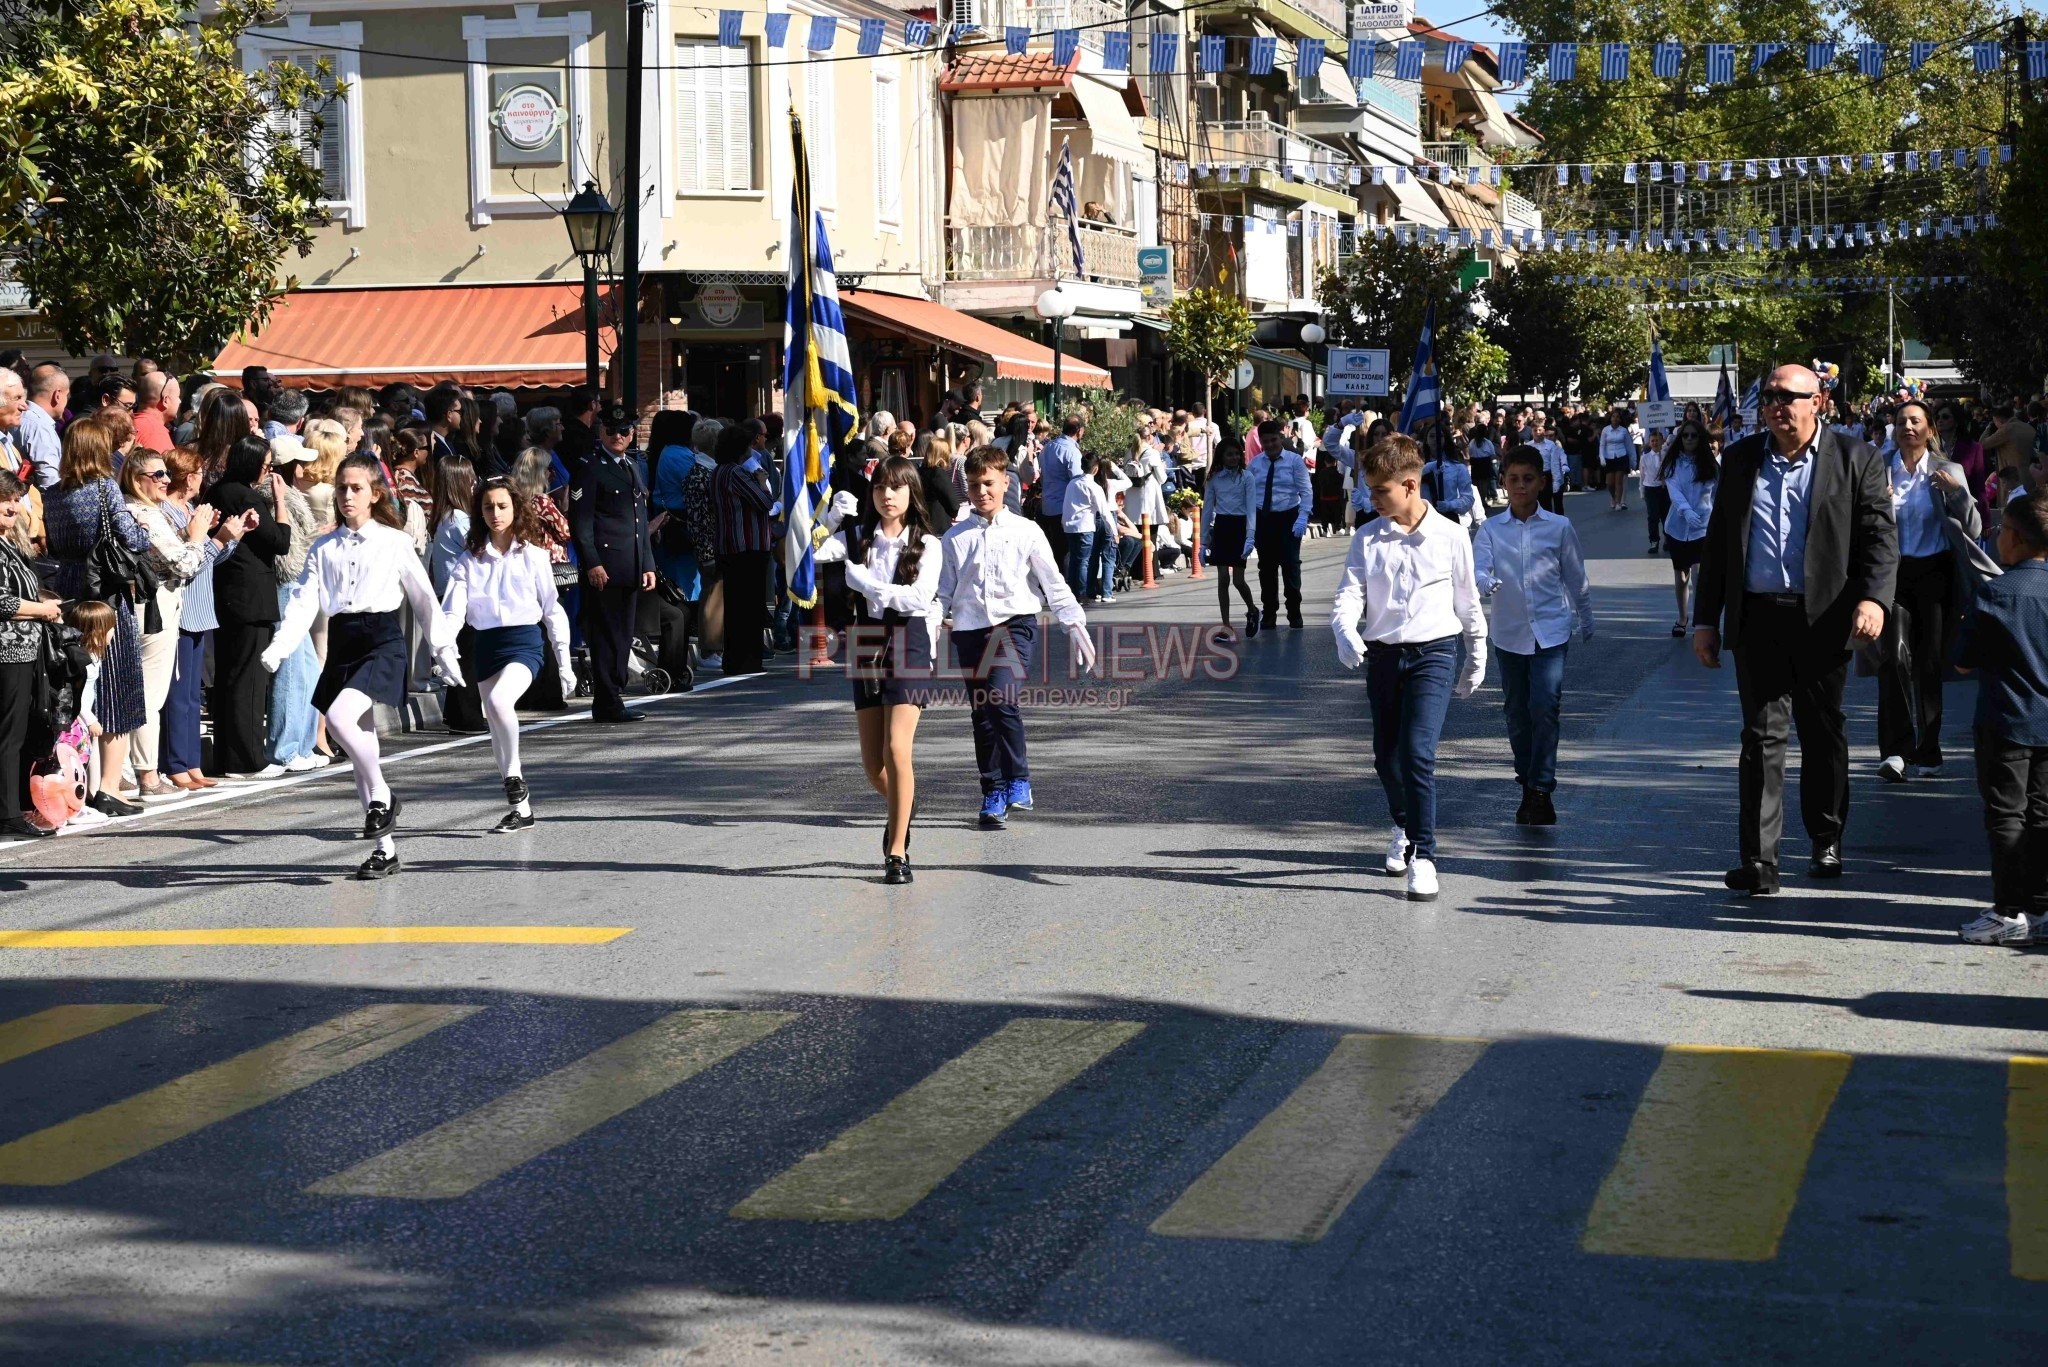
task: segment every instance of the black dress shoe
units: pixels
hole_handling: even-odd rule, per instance
[[[21,816],[0,820],[0,837],[15,839],[35,839],[52,837],[56,832],[34,825]]]
[[[1557,816],[1550,793],[1533,792],[1530,816],[1528,824],[1536,826],[1552,826],[1557,824]]]
[[[1255,611],[1246,613],[1246,635],[1248,638],[1257,636],[1261,625],[1259,614]]]
[[[140,814],[145,810],[141,805],[126,802],[110,792],[102,790],[88,799],[86,804],[97,811],[109,817],[126,817]]]
[[[600,714],[593,712],[591,720],[599,724],[620,724],[645,720],[646,713],[631,709],[624,709],[616,713]]]
[[[393,795],[390,803],[373,803],[366,811],[362,839],[378,839],[394,829],[402,809],[402,802]]]
[[[1738,868],[1728,871],[1724,877],[1724,883],[1731,890],[1751,895],[1771,895],[1780,891],[1780,881],[1776,865],[1757,862],[1749,862]]]
[[[907,856],[890,855],[885,857],[884,883],[890,885],[900,885],[912,883],[914,878]]]
[[[1535,793],[1524,786],[1523,796],[1514,816],[1515,823],[1519,825],[1530,825],[1530,819]]]
[[[532,828],[536,819],[530,814],[523,815],[514,809],[508,811],[491,830],[491,833],[514,833]]]
[[[360,866],[355,876],[357,880],[367,881],[389,877],[400,870],[400,861],[395,851],[388,855],[380,851],[373,851],[372,855]]]
[[[1843,866],[1839,841],[1829,841],[1816,846],[1810,858],[1809,876],[1816,879],[1836,879],[1843,875]]]

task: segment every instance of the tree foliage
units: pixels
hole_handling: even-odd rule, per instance
[[[1319,296],[1330,345],[1388,349],[1392,376],[1406,377],[1430,302],[1438,302],[1435,347],[1440,358],[1455,348],[1457,334],[1471,326],[1466,312],[1455,305],[1460,256],[1451,249],[1399,243],[1390,235],[1359,233],[1356,249],[1321,280]]]
[[[1628,296],[1612,288],[1565,284],[1565,276],[1584,269],[1569,258],[1547,255],[1528,256],[1511,269],[1496,273],[1484,288],[1491,311],[1485,330],[1507,353],[1507,383],[1521,392],[1564,395],[1576,387],[1583,396],[1600,396],[1631,390],[1646,371],[1651,336],[1645,316],[1628,312]]]
[[[1165,344],[1170,355],[1179,363],[1202,375],[1208,386],[1220,385],[1246,355],[1256,329],[1247,305],[1234,294],[1216,288],[1197,288],[1175,298],[1168,307],[1168,328]]]
[[[173,367],[203,363],[237,330],[263,321],[276,297],[296,281],[277,279],[285,254],[309,250],[312,229],[322,222],[320,177],[304,153],[318,138],[322,79],[293,65],[245,74],[237,39],[248,29],[276,18],[267,6],[247,0],[223,0],[196,23],[182,0],[0,0],[0,249],[21,253],[16,274],[65,345],[76,354],[100,351],[155,356]],[[301,142],[270,136],[266,116],[273,107],[306,110]]]
[[[1510,368],[1508,351],[1479,329],[1461,329],[1450,336],[1438,358],[1438,368],[1446,399],[1455,403],[1470,402],[1488,404],[1506,390]]]

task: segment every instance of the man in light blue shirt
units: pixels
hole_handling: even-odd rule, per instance
[[[1278,624],[1278,598],[1283,584],[1290,628],[1303,628],[1300,579],[1300,545],[1313,505],[1312,480],[1302,455],[1285,447],[1286,433],[1280,421],[1268,420],[1260,424],[1257,433],[1262,452],[1249,463],[1248,471],[1255,500],[1254,541],[1258,553],[1263,626],[1269,630]]]
[[[1081,476],[1081,451],[1079,443],[1085,432],[1085,420],[1077,415],[1070,415],[1063,421],[1061,434],[1048,442],[1041,454],[1041,490],[1039,523],[1053,549],[1055,564],[1063,563],[1066,551],[1066,535],[1063,524],[1062,511],[1069,483]]]
[[[34,367],[28,385],[28,404],[17,432],[17,441],[24,446],[34,465],[34,479],[38,487],[48,491],[60,482],[62,445],[56,421],[57,416],[65,411],[71,387],[69,374],[53,362]]]
[[[1805,587],[1805,547],[1815,439],[1810,439],[1789,460],[1769,445],[1760,465],[1754,487],[1746,565],[1746,589],[1757,594],[1802,594]]]

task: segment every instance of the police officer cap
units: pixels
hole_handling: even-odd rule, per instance
[[[622,404],[615,403],[604,407],[600,419],[602,427],[609,433],[631,433],[636,425],[634,415]]]

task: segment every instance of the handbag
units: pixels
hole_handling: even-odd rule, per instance
[[[164,628],[156,599],[157,577],[119,535],[108,502],[103,498],[100,509],[100,533],[85,562],[81,597],[98,599],[112,604],[118,597],[143,607],[143,634],[159,634]]]

